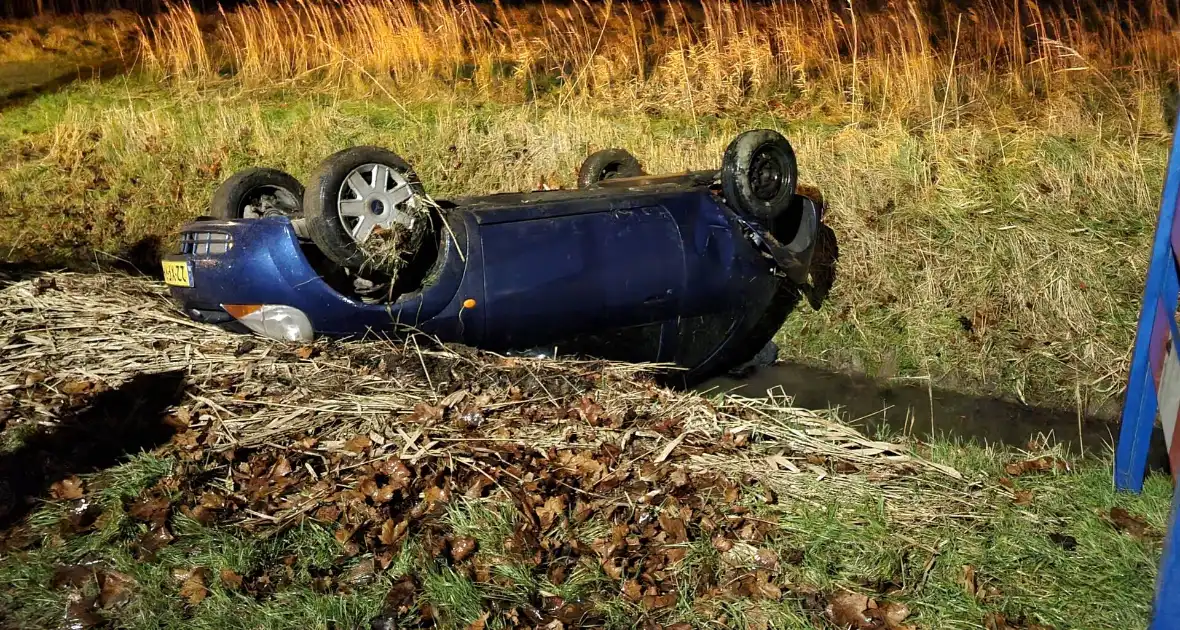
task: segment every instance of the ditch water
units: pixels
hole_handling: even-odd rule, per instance
[[[925,380],[880,381],[864,375],[833,372],[811,366],[787,362],[759,368],[743,378],[716,378],[698,387],[701,392],[729,392],[750,397],[760,397],[777,388],[794,399],[795,406],[818,410],[839,408],[841,415],[871,434],[883,426],[891,432],[904,432],[924,438],[934,435],[955,436],[980,443],[998,443],[1022,448],[1033,438],[1043,434],[1050,443],[1060,443],[1076,454],[1080,443],[1087,455],[1108,453],[1117,438],[1118,420],[1092,416],[1079,418],[1076,410],[1028,406],[1015,401],[966,394],[931,385]],[[1151,461],[1165,461],[1162,439],[1157,436]]]

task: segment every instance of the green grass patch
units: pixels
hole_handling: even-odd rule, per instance
[[[743,488],[737,504],[751,510],[749,523],[771,523],[758,538],[721,546],[696,522],[687,523],[690,539],[679,562],[665,569],[675,580],[675,603],[652,611],[597,567],[578,565],[555,585],[551,568],[513,560],[512,542],[520,515],[510,502],[455,499],[443,510],[441,531],[449,537],[474,537],[477,551],[461,561],[431,554],[414,538],[383,558],[352,552],[335,538],[334,526],[307,522],[269,537],[233,525],[205,526],[176,512],[168,522],[175,540],[149,555],[138,545],[147,525],[126,519],[127,503],[148,484],[169,478],[171,461],[145,454],[85,480],[103,511],[95,529],[69,533],[66,518],[77,502],[48,502],[33,513],[24,527],[33,542],[0,558],[0,611],[20,628],[58,624],[78,595],[98,595],[94,582],[76,588],[55,584],[64,567],[85,565],[127,577],[126,597],[98,614],[122,628],[357,628],[379,617],[411,622],[426,611],[440,627],[463,628],[482,618],[489,628],[509,627],[529,610],[554,615],[545,602],[575,603],[609,627],[633,627],[646,621],[708,625],[722,620],[730,627],[810,628],[824,616],[816,602],[847,590],[909,607],[908,623],[931,628],[980,627],[986,615],[996,612],[1057,628],[1143,627],[1149,614],[1161,542],[1170,504],[1171,480],[1152,475],[1141,496],[1114,492],[1107,458],[1072,463],[1070,470],[1005,477],[1004,465],[1022,457],[1007,451],[941,441],[930,446],[931,457],[944,464],[975,467],[977,495],[961,497],[974,516],[962,519],[927,505],[920,480],[899,479],[886,487],[882,496],[834,496],[827,504],[811,505],[783,496],[769,500],[758,484]],[[780,597],[752,596],[731,586],[757,569],[782,592]],[[1143,521],[1147,534],[1140,539],[1116,529],[1106,515],[1119,506]],[[609,538],[610,523],[593,518],[581,528],[586,540]],[[185,586],[193,569],[203,571],[199,590]],[[400,597],[410,603],[391,613],[388,603]],[[999,478],[1007,478],[1018,501],[1006,495]],[[407,600],[403,581],[408,578],[417,584]],[[573,533],[561,528],[550,536],[557,542]]]

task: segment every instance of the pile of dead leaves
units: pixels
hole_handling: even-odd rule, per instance
[[[140,497],[125,503],[124,512],[143,532],[131,547],[143,562],[174,541],[169,525],[177,512],[211,526],[231,524],[267,533],[311,520],[334,530],[342,551],[336,567],[355,563],[352,568],[327,570],[316,578],[316,591],[340,594],[389,567],[410,539],[416,542],[417,566],[444,568],[489,589],[512,589],[518,583],[496,568],[509,565],[527,570],[534,582],[559,587],[576,574],[590,572],[602,579],[596,593],[572,602],[539,588],[527,602],[488,599],[485,621],[492,615],[514,627],[578,627],[601,624],[602,601],[620,597],[657,628],[684,594],[684,563],[691,553],[713,566],[693,573],[692,596],[701,613],[716,617],[725,601],[800,598],[809,602],[816,619],[855,629],[904,629],[908,610],[902,603],[879,603],[865,596],[845,592],[828,597],[784,579],[784,568],[806,558],[801,548],[784,554],[777,525],[756,513],[783,500],[756,479],[731,479],[714,472],[695,471],[681,464],[637,459],[637,452],[606,444],[593,451],[550,448],[542,453],[512,444],[470,442],[446,460],[428,457],[415,462],[391,456],[373,456],[378,446],[369,438],[352,439],[349,450],[324,455],[314,450],[315,440],[307,437],[289,448],[246,449],[221,453],[216,460],[189,457]],[[254,597],[265,597],[291,580],[290,563],[281,562],[247,576],[195,566],[174,575],[177,595],[195,607],[206,597],[210,580]],[[411,574],[393,586],[379,621],[400,628],[460,623],[422,597],[422,584]],[[502,538],[457,526],[451,511],[476,505],[500,509]],[[80,626],[97,624],[98,612],[115,605],[95,594],[80,596],[76,612]],[[96,573],[99,587],[123,588],[126,581],[114,574]],[[191,455],[181,439],[164,449]],[[62,498],[74,497],[75,482],[66,481]],[[485,531],[496,530],[497,522],[482,523]]]
[[[137,527],[129,549],[145,562],[175,542],[178,515],[212,527],[235,527],[267,536],[307,522],[335,531],[342,557],[315,577],[316,591],[342,593],[388,567],[409,548],[420,571],[448,571],[496,593],[511,587],[501,566],[527,571],[530,583],[559,587],[575,576],[596,575],[596,593],[571,602],[541,587],[524,598],[487,598],[484,613],[519,627],[579,626],[601,622],[602,598],[622,599],[645,623],[669,622],[685,593],[686,563],[695,563],[688,589],[698,617],[721,619],[720,602],[799,598],[818,620],[854,628],[905,628],[905,606],[858,595],[816,593],[785,578],[788,568],[806,558],[761,511],[828,504],[830,496],[873,497],[897,523],[972,517],[979,493],[957,471],[918,457],[907,445],[872,440],[832,415],[793,408],[787,398],[711,400],[657,387],[645,367],[597,361],[549,361],[496,356],[410,337],[400,343],[326,343],[302,347],[235,336],[187,321],[173,311],[158,286],[134,278],[62,274],[48,287],[25,281],[0,289],[0,346],[10,359],[0,365],[0,409],[10,421],[49,433],[115,420],[134,408],[137,419],[157,412],[171,439],[144,447],[177,461],[170,475],[116,508]],[[213,583],[255,597],[266,597],[291,579],[291,563],[281,562],[244,576],[191,566],[175,577],[178,598],[199,607]],[[406,577],[390,592],[383,618],[402,626],[471,623],[431,604],[418,577]],[[72,536],[93,530],[99,519],[85,481],[64,473],[48,491],[55,499],[72,503]],[[928,479],[922,507],[909,500],[910,481]],[[498,522],[463,524],[457,514],[500,514]]]

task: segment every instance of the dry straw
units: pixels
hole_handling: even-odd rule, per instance
[[[975,519],[979,488],[966,483],[958,471],[917,456],[909,445],[870,439],[829,413],[796,408],[781,394],[759,399],[728,397],[717,399],[655,387],[646,376],[651,367],[593,360],[513,358],[431,343],[425,338],[344,342],[302,348],[229,333],[189,321],[173,309],[162,286],[147,280],[112,274],[56,274],[13,283],[0,290],[0,391],[19,398],[30,387],[45,388],[69,410],[70,395],[82,380],[99,389],[118,386],[139,374],[180,370],[186,374],[186,397],[174,414],[209,435],[206,447],[214,450],[267,445],[290,449],[298,436],[315,435],[320,451],[344,451],[347,440],[363,434],[377,444],[373,457],[450,458],[454,449],[476,443],[511,442],[530,449],[597,447],[604,443],[616,444],[655,462],[679,460],[692,468],[758,476],[792,499],[822,505],[836,492],[853,502],[886,499],[894,518],[917,522],[947,516]],[[51,428],[59,416],[41,405],[37,422]],[[674,437],[655,430],[676,420]],[[718,441],[734,443],[738,448],[718,452]]]
[[[1177,78],[1180,49],[1176,19],[1161,0],[1151,0],[1136,7],[1077,4],[1068,9],[1045,9],[1033,1],[975,3],[967,12],[934,11],[915,2],[899,2],[871,11],[860,3],[798,2],[747,3],[728,0],[538,4],[512,8],[463,0],[345,0],[341,2],[289,0],[248,5],[213,16],[198,15],[186,4],[176,5],[142,28],[146,65],[162,75],[185,81],[217,81],[228,75],[249,86],[271,86],[303,81],[309,86],[348,86],[385,91],[384,82],[402,89],[449,93],[457,86],[470,86],[483,95],[528,99],[559,91],[562,103],[588,98],[633,107],[669,106],[694,114],[777,101],[836,102],[864,112],[903,111],[941,124],[958,116],[961,105],[1017,95],[1041,100],[1064,94],[1081,94],[1111,75],[1130,79],[1130,84],[1157,94],[1161,85]]]

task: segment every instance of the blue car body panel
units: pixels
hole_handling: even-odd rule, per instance
[[[785,280],[775,274],[775,263],[750,235],[750,227],[707,188],[696,186],[643,186],[629,189],[492,195],[463,201],[444,211],[438,258],[420,290],[400,296],[390,303],[368,303],[339,293],[320,276],[309,261],[290,221],[282,217],[189,223],[182,231],[229,233],[233,245],[224,253],[212,255],[183,251],[168,258],[189,261],[192,287],[172,287],[173,295],[193,318],[226,322],[222,304],[284,304],[305,312],[317,333],[333,336],[361,336],[394,332],[405,325],[448,341],[499,351],[556,344],[607,331],[646,330],[649,349],[624,348],[640,360],[700,364],[764,313]],[[687,349],[697,334],[681,323],[714,318],[708,334],[718,337],[706,351]]]

